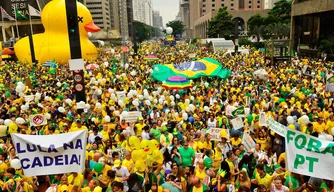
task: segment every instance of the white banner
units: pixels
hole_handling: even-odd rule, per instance
[[[285,137],[286,133],[287,127],[274,120],[272,117],[270,117],[267,122],[268,124],[270,129],[276,133],[283,137]]]
[[[118,100],[123,100],[124,101],[126,96],[124,91],[119,91],[121,92],[116,92]]]
[[[228,142],[230,138],[230,133],[228,129],[214,128],[210,128],[205,132],[208,133],[209,133],[211,137],[211,140],[221,141],[220,131],[223,130],[225,130],[227,134],[227,136],[226,134],[227,138]]]
[[[268,126],[267,123],[267,117],[265,113],[266,112],[260,112],[259,119],[259,126]]]
[[[39,126],[46,125],[47,123],[47,119],[45,115],[41,114],[35,114],[37,115],[33,115],[29,116],[29,120],[30,120],[32,126]]]
[[[286,147],[286,156],[288,164],[288,170],[299,174],[306,175],[318,178],[330,180],[334,180],[334,176],[333,171],[334,163],[333,159],[334,155],[334,143],[326,140],[320,140],[320,139],[300,132],[292,129],[288,129],[286,135],[285,143]]]
[[[142,117],[142,113],[138,111],[130,111],[132,112],[128,112],[128,116],[123,118],[127,121],[125,122],[134,122],[138,121],[139,118]]]
[[[240,129],[244,127],[244,123],[241,117],[237,117],[233,119],[232,118],[231,122],[233,126],[234,129],[236,130]]]
[[[245,132],[243,136],[243,138],[242,143],[243,143],[246,150],[250,150],[255,148],[256,143],[255,142],[247,132]]]
[[[12,134],[11,135],[17,154],[21,162],[23,171],[25,176],[30,176],[45,175],[66,173],[75,172],[82,173],[85,168],[85,159],[87,130],[73,132],[55,135],[34,135]]]

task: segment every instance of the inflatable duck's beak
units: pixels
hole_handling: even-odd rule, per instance
[[[84,27],[87,33],[88,32],[96,32],[100,31],[100,28],[99,27],[95,25],[93,21],[89,22],[91,23],[85,25]]]

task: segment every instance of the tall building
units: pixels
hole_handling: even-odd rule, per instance
[[[332,23],[334,19],[334,7],[333,0],[295,0],[292,5],[291,16],[292,16],[291,25],[291,38],[293,47],[293,50],[298,50],[300,56],[305,54],[309,55],[314,54],[313,56],[317,57],[317,52],[322,40],[326,40],[330,41],[334,33],[334,26]]]
[[[272,2],[276,0],[202,0],[201,7],[201,16],[203,16],[207,13],[218,10],[222,7],[226,6],[228,10],[259,10],[264,9],[264,1],[270,1]]]
[[[133,0],[127,0],[127,16],[128,24],[127,22],[128,30],[128,36],[132,39],[134,39],[135,33],[135,31],[133,23],[134,20],[133,15]]]
[[[280,0],[265,0],[264,3],[264,9],[271,9],[276,5],[274,4]]]
[[[245,28],[249,18],[256,14],[266,15],[268,11],[264,10],[264,1],[273,2],[277,0],[180,0],[180,10],[181,20],[185,25],[185,32],[183,35],[184,37],[189,38],[199,37],[206,38],[207,34],[208,22],[214,17],[215,17],[221,7],[227,7],[227,9],[233,16],[233,18],[237,18],[241,20],[241,28]]]
[[[151,26],[153,25],[153,20],[152,11],[153,13],[152,6],[152,0],[133,0],[133,12],[134,20],[144,23]]]
[[[200,18],[200,6],[203,0],[181,0],[180,3],[180,10],[181,20],[185,26],[185,31],[183,35],[181,35],[185,38],[191,38],[193,37],[194,27],[194,21],[195,21]]]
[[[96,25],[102,29],[111,29],[110,11],[109,0],[86,0],[86,5],[89,10],[91,13],[93,20]]]
[[[163,19],[161,15],[160,17],[160,12],[158,11],[153,11],[153,27],[160,28],[164,27],[163,26]]]

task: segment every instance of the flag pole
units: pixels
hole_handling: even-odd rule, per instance
[[[30,30],[32,36],[33,34],[33,29],[31,19],[31,14],[29,9],[29,18],[30,24],[30,28],[31,32]]]
[[[17,20],[17,11],[15,7],[15,18],[16,24],[17,36],[19,40],[19,35],[20,37],[19,32]]]
[[[2,24],[2,30],[3,38],[3,42],[6,42],[6,37],[4,25],[4,21],[3,12],[1,12]],[[1,10],[3,9],[2,6],[0,6]]]

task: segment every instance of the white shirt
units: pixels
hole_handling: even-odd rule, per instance
[[[121,167],[122,168],[118,169],[114,167],[112,167],[112,170],[116,172],[116,177],[120,178],[118,179],[124,178],[129,176],[130,174],[128,170],[125,166],[121,166]],[[128,185],[126,181],[124,181],[124,186],[127,186]]]
[[[150,140],[150,138],[149,133],[148,133],[144,131],[142,133],[142,139],[145,140]]]
[[[94,133],[92,133],[89,135],[88,142],[91,144],[95,142],[95,139],[98,135],[102,140],[103,138],[103,137],[101,133],[97,133],[97,135],[94,135]]]

